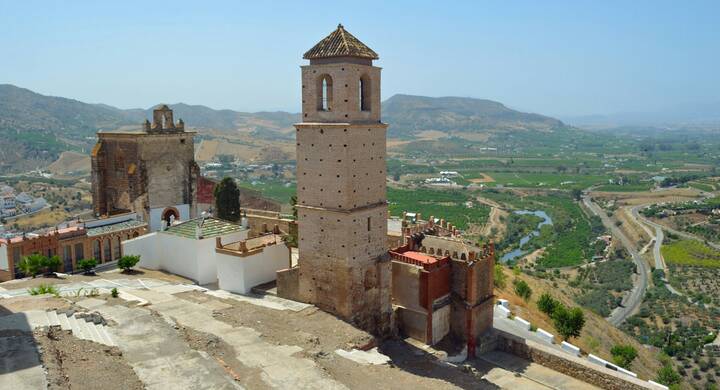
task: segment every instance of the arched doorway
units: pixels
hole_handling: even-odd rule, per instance
[[[176,221],[180,218],[179,212],[176,208],[172,207],[169,207],[164,210],[161,217],[163,221],[165,221],[167,226],[170,226],[172,222]]]

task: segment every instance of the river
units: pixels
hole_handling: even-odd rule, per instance
[[[552,225],[553,223],[549,215],[545,212],[541,210],[534,211],[528,210],[520,210],[513,213],[520,215],[534,215],[543,219],[537,226],[536,229],[520,239],[518,248],[512,251],[507,253],[501,257],[500,262],[505,263],[508,261],[513,260],[528,253],[523,249],[524,245],[528,243],[532,238],[540,235],[540,229],[545,225]]]

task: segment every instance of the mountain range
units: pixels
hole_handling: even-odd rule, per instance
[[[127,126],[138,126],[147,118],[151,117],[152,108],[142,109],[121,109],[103,104],[90,104],[72,99],[42,95],[26,89],[7,84],[0,84],[0,136],[4,141],[0,150],[0,171],[37,168],[55,160],[63,151],[85,152],[94,143],[95,133],[99,130],[111,130]],[[399,94],[391,97],[382,103],[383,121],[390,123],[389,138],[412,139],[428,132],[448,135],[512,131],[551,131],[565,126],[561,121],[546,116],[515,111],[495,101],[460,97],[431,97],[404,95]],[[197,129],[201,136],[220,133],[231,134],[241,132],[265,139],[292,140],[292,124],[300,120],[300,114],[284,112],[261,112],[249,113],[230,110],[217,110],[204,106],[179,103],[169,105],[175,112],[175,118],[182,118],[187,126]]]

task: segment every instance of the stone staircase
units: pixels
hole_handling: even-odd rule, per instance
[[[12,330],[31,331],[36,328],[50,326],[59,326],[64,330],[69,330],[78,338],[87,340],[110,346],[117,346],[108,333],[105,326],[97,321],[92,321],[92,317],[83,318],[76,313],[68,313],[53,311],[31,310],[0,317],[0,330]]]

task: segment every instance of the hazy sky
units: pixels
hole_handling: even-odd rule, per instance
[[[10,83],[47,94],[109,104],[124,108],[147,107],[160,102],[181,102],[246,111],[271,110],[299,111],[301,55],[334,29],[339,23],[381,55],[378,65],[383,67],[383,99],[397,93],[437,96],[463,96],[493,99],[519,109],[553,115],[571,115],[660,110],[697,104],[720,103],[720,1],[441,1],[276,1],[60,1],[0,0],[0,83]]]

